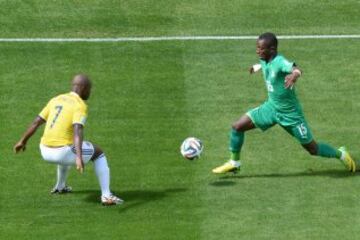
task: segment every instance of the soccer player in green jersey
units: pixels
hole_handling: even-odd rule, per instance
[[[252,129],[259,128],[264,131],[277,124],[298,140],[303,147],[312,155],[328,158],[336,158],[345,164],[349,171],[356,172],[356,163],[351,157],[344,147],[337,149],[325,143],[316,142],[313,137],[310,129],[305,119],[301,105],[295,93],[295,89],[294,85],[302,73],[295,63],[287,60],[286,58],[277,52],[277,48],[278,42],[276,36],[272,33],[264,33],[259,36],[256,43],[256,52],[260,59],[260,64],[256,64],[249,69],[251,74],[261,69],[263,74],[268,93],[268,100],[260,106],[249,111],[233,124],[231,132],[230,145],[231,157],[229,161],[213,170],[213,173],[218,173],[235,172],[239,170],[241,165],[240,161],[240,153],[244,140],[245,132]]]

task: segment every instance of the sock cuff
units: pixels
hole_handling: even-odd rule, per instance
[[[95,157],[94,161],[95,161],[101,158],[105,157],[105,153],[100,154],[96,159]]]
[[[237,129],[232,128],[231,131],[232,134],[235,134],[239,136],[244,134],[244,132],[240,131],[235,130]]]

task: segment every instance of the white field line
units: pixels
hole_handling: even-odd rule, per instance
[[[258,36],[252,35],[246,36],[169,36],[147,37],[129,37],[107,38],[0,38],[0,42],[141,42],[164,41],[190,41],[213,40],[250,40],[257,39]],[[353,34],[351,35],[279,35],[278,38],[281,39],[337,39],[360,39],[360,34]]]

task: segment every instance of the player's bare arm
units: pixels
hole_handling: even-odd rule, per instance
[[[45,120],[38,116],[37,116],[25,132],[20,140],[14,145],[13,149],[15,153],[18,153],[20,151],[25,151],[27,142],[40,126],[46,122]]]
[[[75,124],[73,125],[74,135],[74,144],[76,152],[76,162],[77,170],[81,173],[83,173],[84,169],[84,165],[82,157],[82,152],[83,134],[83,126],[80,124]]]
[[[296,83],[297,79],[301,76],[302,72],[298,67],[294,66],[292,70],[292,73],[288,74],[285,78],[285,88],[292,88],[295,83]]]

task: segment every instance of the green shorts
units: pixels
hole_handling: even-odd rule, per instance
[[[260,106],[256,108],[252,109],[246,113],[250,118],[256,127],[264,131],[273,126],[277,124],[284,128],[287,132],[298,140],[302,144],[307,144],[311,142],[313,138],[311,131],[305,119],[301,109],[297,109],[292,112],[281,112],[276,110],[270,103],[266,102]]]

